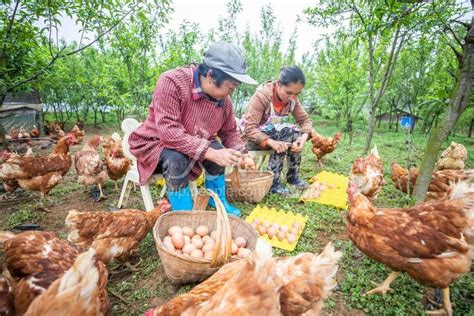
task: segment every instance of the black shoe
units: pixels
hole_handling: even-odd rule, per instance
[[[306,189],[308,187],[308,183],[307,182],[300,179],[301,178],[298,178],[294,179],[287,179],[287,183],[292,185],[296,187],[298,189]]]
[[[270,189],[270,193],[282,195],[290,195],[291,193],[291,191],[283,186],[284,185],[278,184],[277,185],[273,185]]]

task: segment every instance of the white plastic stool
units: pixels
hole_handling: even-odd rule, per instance
[[[132,160],[132,165],[125,177],[120,197],[117,206],[119,208],[127,205],[128,199],[131,189],[131,184],[139,184],[139,176],[136,158],[130,152],[130,147],[128,143],[128,138],[133,131],[140,126],[140,123],[136,120],[132,118],[127,118],[121,123],[121,128],[124,133],[123,142],[123,150],[125,156]],[[154,204],[149,187],[149,183],[154,183],[164,177],[160,174],[152,176],[145,185],[141,186],[139,185],[146,211],[150,211],[154,208]],[[192,195],[194,199],[197,195],[198,190],[195,182],[190,182],[189,184]],[[160,193],[160,198],[163,198],[166,192],[166,185],[164,185]]]

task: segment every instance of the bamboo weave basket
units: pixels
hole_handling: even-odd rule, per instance
[[[259,203],[269,191],[273,181],[274,175],[272,171],[244,170],[238,170],[236,166],[230,174],[226,176],[226,194],[228,199],[232,201]]]
[[[172,283],[179,284],[200,281],[208,277],[218,270],[221,266],[230,261],[239,260],[236,258],[231,258],[231,247],[232,239],[241,236],[245,238],[247,242],[247,248],[254,250],[256,243],[258,237],[256,231],[246,222],[240,218],[228,215],[220,199],[214,192],[207,190],[203,190],[198,194],[192,211],[186,211],[168,212],[161,216],[157,221],[153,229],[153,235],[157,249],[163,265],[165,273]],[[163,239],[167,234],[169,228],[174,225],[183,226],[188,226],[194,229],[200,225],[207,225],[211,231],[216,229],[218,238],[217,238],[214,250],[214,254],[211,260],[202,258],[197,258],[186,255],[178,254],[170,252],[163,243]],[[212,197],[216,203],[216,212],[212,211],[203,211],[207,206],[210,197]]]

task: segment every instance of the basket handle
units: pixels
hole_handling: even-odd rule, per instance
[[[216,226],[217,238],[214,248],[213,255],[211,259],[211,267],[218,267],[223,265],[229,261],[231,256],[232,236],[230,222],[227,213],[223,204],[216,193],[212,191],[203,189],[198,194],[194,203],[193,210],[205,210],[207,206],[210,196],[214,199],[216,207]]]
[[[234,165],[233,170],[229,175],[231,181],[232,187],[233,190],[238,191],[240,187],[240,173],[237,165]]]

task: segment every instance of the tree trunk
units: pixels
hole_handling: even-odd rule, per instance
[[[470,28],[465,40],[463,51],[463,57],[460,66],[460,70],[459,79],[448,107],[441,122],[433,131],[430,136],[425,148],[425,153],[420,168],[415,187],[415,196],[418,203],[424,202],[433,170],[443,143],[454,127],[459,117],[467,107],[469,103],[469,98],[474,80],[474,18],[472,18]]]

